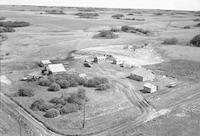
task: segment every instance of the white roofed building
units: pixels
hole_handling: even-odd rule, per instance
[[[52,63],[51,62],[50,60],[41,60],[40,63],[41,66],[43,67],[48,65]]]
[[[63,64],[50,64],[47,66],[47,70],[50,72],[52,72],[52,74],[55,73],[66,72],[66,70]]]
[[[144,84],[144,88],[143,89],[145,92],[152,93],[156,92],[158,90],[158,86],[155,85],[151,83],[148,82]]]

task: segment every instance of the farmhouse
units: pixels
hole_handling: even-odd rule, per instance
[[[132,71],[129,77],[131,79],[138,81],[153,81],[155,79],[155,75],[152,73],[153,72],[144,68],[135,68],[134,71]]]
[[[143,89],[145,92],[152,93],[156,92],[158,90],[158,86],[155,85],[151,83],[148,82],[144,84],[144,88]]]
[[[63,65],[64,64],[49,64],[47,67],[47,71],[51,72],[53,75],[55,73],[66,72],[66,70]]]
[[[44,67],[52,63],[51,62],[50,60],[41,60],[40,63],[41,66]]]

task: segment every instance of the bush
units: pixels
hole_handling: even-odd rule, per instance
[[[67,101],[69,102],[67,103],[73,103],[77,104],[81,106],[83,103],[83,102],[88,101],[87,96],[86,98],[85,90],[81,88],[79,88],[77,92],[78,93],[74,93],[70,94],[70,98],[69,96]]]
[[[111,16],[113,17],[112,18],[116,19],[120,19],[125,16],[122,14],[116,14]]]
[[[102,31],[98,34],[94,35],[93,38],[99,38],[112,39],[118,38],[118,35],[115,34],[109,30],[105,30],[103,31]]]
[[[194,36],[190,42],[190,44],[194,45],[192,46],[200,47],[200,34],[195,36]]]
[[[48,90],[51,91],[59,91],[60,89],[60,88],[59,84],[55,83],[53,83],[49,86]]]
[[[163,15],[163,13],[154,13],[154,15],[159,16]]]
[[[3,17],[0,17],[0,20],[5,20],[7,18]]]
[[[38,84],[41,86],[50,86],[52,83],[49,79],[45,78],[44,80],[44,78],[40,80]]]
[[[70,103],[65,103],[67,104],[60,109],[60,113],[61,115],[70,113],[77,112],[79,109],[80,111],[80,106],[78,104]]]
[[[126,25],[121,27],[121,31],[125,32],[134,33],[138,32],[143,34],[147,35],[151,33],[150,31],[139,28],[131,27]]]
[[[111,87],[107,84],[101,84],[96,87],[97,89],[97,90],[101,91],[109,89]]]
[[[0,27],[0,33],[9,32],[15,32],[15,30],[13,28],[9,27]]]
[[[82,99],[85,100],[87,99],[86,95],[85,91],[86,93],[85,89],[81,88],[79,88],[77,92],[77,96]]]
[[[18,95],[21,96],[25,96],[30,97],[34,96],[34,91],[32,89],[26,88],[22,88],[18,90]]]
[[[48,109],[44,115],[44,117],[49,118],[53,118],[57,117],[60,113],[57,109],[49,109],[49,111]]]
[[[190,29],[192,27],[188,26],[185,26],[182,28],[186,29]]]
[[[94,18],[100,15],[97,13],[75,13],[77,14],[73,14],[80,17],[81,18]]]
[[[112,27],[110,31],[113,32],[120,32],[120,30],[121,29],[117,28]]]
[[[55,97],[48,102],[51,103],[58,105],[58,104],[65,105],[66,103],[65,99],[61,97],[59,98]]]
[[[45,12],[48,14],[53,14],[60,15],[64,15],[65,14],[63,10],[55,9],[51,10],[46,10]]]
[[[195,19],[192,21],[196,21],[194,22],[199,21],[200,21],[200,19]]]
[[[200,23],[199,23],[194,26],[196,27],[200,27]]]
[[[56,83],[60,85],[61,88],[66,88],[70,87],[70,82],[66,80],[59,79],[55,81],[57,82]]]
[[[101,84],[108,84],[108,79],[106,78],[94,77],[94,78],[87,80],[85,84],[84,85],[84,86],[89,87],[96,87]]]
[[[47,111],[47,110],[52,108],[52,106],[51,105],[47,105],[44,100],[40,99],[38,100],[37,100],[31,104],[30,109],[34,111]]]
[[[7,27],[23,27],[31,25],[30,24],[30,23],[22,21],[6,21],[4,22],[0,22],[0,26]]]
[[[179,41],[175,38],[168,38],[164,40],[162,44],[173,45],[173,44],[177,44],[178,42]]]
[[[78,74],[59,74],[55,76],[55,80],[59,80],[59,79],[63,80],[67,80],[69,82],[70,86],[71,87],[75,87],[82,84],[83,83],[83,79],[81,77],[80,78]]]

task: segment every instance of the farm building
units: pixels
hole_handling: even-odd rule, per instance
[[[143,89],[145,92],[152,93],[156,92],[158,90],[158,86],[155,85],[151,83],[148,82],[144,84],[144,88]]]
[[[47,71],[51,72],[53,75],[55,73],[66,72],[66,70],[63,64],[49,64],[47,67]]]
[[[41,66],[44,67],[52,63],[51,62],[50,60],[41,60],[40,63]]]
[[[138,81],[153,81],[155,79],[155,75],[153,74],[151,70],[148,70],[144,68],[135,68],[131,73],[129,77],[131,79]]]

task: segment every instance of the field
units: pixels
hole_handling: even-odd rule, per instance
[[[29,26],[19,27],[13,27],[16,31],[10,32],[0,33],[1,87],[1,93],[5,94],[20,106],[22,111],[28,113],[31,117],[25,119],[25,115],[21,113],[22,119],[26,125],[22,125],[22,134],[29,136],[28,128],[32,129],[31,133],[37,134],[40,130],[49,133],[56,133],[56,136],[67,135],[88,135],[111,136],[183,136],[187,135],[194,136],[199,136],[199,127],[200,109],[199,105],[200,59],[200,47],[194,47],[190,45],[190,40],[199,33],[200,28],[195,26],[198,22],[193,20],[198,19],[197,12],[187,11],[150,10],[118,9],[88,9],[82,8],[22,6],[0,6],[0,17],[4,17],[5,21],[24,21],[29,23]],[[44,68],[37,65],[42,60],[52,60],[55,62],[63,63],[68,74],[70,73],[87,76],[85,80],[92,82],[93,77],[107,78],[109,86],[106,90],[97,89],[97,86],[89,87],[83,84],[62,88],[58,91],[49,91],[48,86],[39,86],[39,80],[33,81],[20,81],[25,76],[34,72],[40,73]],[[76,94],[80,88],[85,90],[85,94],[88,100],[80,104],[81,108],[75,112],[57,116],[53,118],[48,118],[44,116],[47,111],[35,111],[30,108],[34,101],[41,99],[46,103],[51,106],[50,100],[54,98],[60,98],[66,95]],[[6,104],[0,110],[0,130],[0,134],[8,136],[12,136],[15,132],[19,132],[19,125],[17,121],[21,116],[12,116],[7,107],[11,105],[2,100],[1,105]],[[155,80],[151,82],[157,85],[159,89],[154,93],[145,93],[142,91],[144,83],[127,78],[134,69],[142,67],[152,70],[155,75]],[[34,95],[30,97],[15,96],[20,88],[27,88],[33,90]],[[178,40],[174,43],[164,44],[163,41],[173,39],[174,37]],[[111,16],[121,14],[125,16],[114,18]],[[36,124],[43,125],[46,129],[36,127]],[[98,58],[98,63],[92,62],[95,56]],[[166,87],[175,82],[176,87]],[[86,62],[92,67],[87,67],[83,66]],[[50,78],[50,76],[45,75],[44,78]],[[191,27],[185,30],[185,26]],[[36,120],[36,123],[32,121],[32,118]],[[15,107],[16,111],[20,109]],[[9,116],[9,120],[5,119]]]

